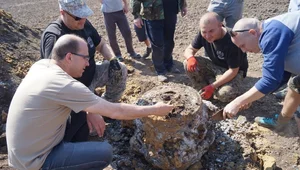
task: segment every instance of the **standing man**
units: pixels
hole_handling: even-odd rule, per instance
[[[179,73],[179,69],[173,68],[173,58],[172,54],[174,46],[174,34],[176,26],[178,12],[181,12],[181,16],[185,16],[187,12],[187,7],[186,0],[132,0],[132,4],[134,19],[134,23],[139,29],[143,23],[143,18],[147,33],[147,34],[151,42],[153,52],[152,53],[152,59],[159,81],[163,82],[167,81],[166,72],[170,72]]]
[[[116,27],[117,25],[125,41],[126,47],[130,57],[136,59],[138,59],[142,57],[134,51],[132,41],[132,36],[130,28],[127,19],[126,15],[128,12],[128,5],[127,0],[100,0],[101,4],[102,2],[101,9],[102,13],[103,11],[105,25],[109,40],[111,46],[114,52],[114,53],[119,61],[124,61],[117,41],[116,32]]]
[[[289,80],[288,85],[288,91],[283,103],[283,107],[280,114],[276,114],[273,118],[259,117],[255,118],[255,120],[258,124],[280,130],[289,122],[300,103],[300,69],[299,65],[300,57],[300,11],[296,11],[277,16],[264,21],[260,21],[254,18],[245,18],[238,21],[235,25],[232,32],[232,41],[245,52],[251,52],[258,53],[261,51],[264,57],[264,60],[262,72],[262,78],[248,91],[234,100],[225,107],[223,115],[231,118],[236,115],[240,107],[259,99],[275,90],[288,80],[291,74],[291,73],[296,75]],[[300,122],[298,122],[298,127],[300,131]],[[298,114],[298,120],[300,117]]]
[[[244,0],[211,0],[207,10],[209,12],[214,12],[218,14],[221,18],[222,21],[225,20],[225,23],[226,27],[233,28],[234,24],[240,19],[241,19],[243,11],[243,6]]]
[[[85,68],[89,66],[89,51],[87,42],[83,39],[73,34],[67,34],[60,37],[55,44],[52,51],[51,59],[43,59],[33,64],[28,73],[19,86],[12,100],[9,110],[7,122],[7,134],[8,157],[9,165],[17,169],[32,169],[36,170],[63,169],[76,170],[85,169],[94,170],[102,169],[109,165],[112,159],[112,146],[105,142],[79,142],[73,143],[63,141],[65,133],[66,123],[72,109],[77,113],[83,110],[93,115],[101,115],[115,119],[126,119],[128,120],[143,117],[150,115],[164,116],[174,108],[170,105],[160,103],[150,106],[140,106],[127,104],[113,103],[107,101],[99,97],[92,92],[84,85],[73,78],[80,78],[84,72]]]
[[[240,94],[240,88],[243,79],[246,75],[248,67],[247,55],[240,50],[236,45],[232,43],[230,36],[228,32],[222,23],[222,18],[216,13],[210,12],[203,15],[200,20],[200,30],[192,43],[186,49],[184,53],[185,60],[184,65],[185,70],[195,89],[201,89],[201,97],[206,100],[211,98],[216,90],[215,98],[223,102],[229,102]],[[202,48],[203,46],[209,58],[199,57],[194,57],[198,50]]]
[[[101,96],[105,99],[111,102],[117,102],[121,97],[126,87],[127,71],[125,65],[118,63],[111,49],[101,37],[93,26],[86,18],[94,13],[86,4],[85,0],[58,0],[59,3],[60,13],[59,19],[51,23],[50,23],[43,33],[40,46],[41,58],[50,58],[53,47],[58,38],[65,34],[74,34],[83,38],[87,41],[89,50],[89,65],[85,68],[81,77],[77,77],[75,78],[86,86],[93,92],[96,87],[101,86],[106,86],[106,92]],[[101,116],[93,114],[87,114],[83,111],[75,115],[75,111],[71,113],[71,117],[66,130],[65,141],[70,141],[74,142],[79,141],[85,141],[88,139],[89,129],[91,133],[94,129],[97,131],[99,136],[101,136],[100,130],[106,126]],[[97,65],[94,58],[96,51],[100,52],[107,61]]]

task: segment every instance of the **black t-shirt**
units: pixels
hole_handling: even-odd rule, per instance
[[[209,57],[213,63],[224,68],[235,68],[239,67],[240,70],[244,71],[246,74],[248,67],[247,54],[242,52],[242,50],[235,45],[231,40],[231,38],[227,31],[226,35],[221,39],[217,40],[212,43],[207,42],[202,36],[200,32],[199,31],[197,35],[195,38],[192,43],[192,47],[196,49],[201,49],[199,48],[204,47]]]
[[[51,52],[53,48],[55,43],[59,37],[65,34],[74,34],[86,40],[88,44],[90,60],[89,61],[89,66],[85,68],[85,70],[82,76],[82,77],[76,79],[79,81],[83,83],[84,85],[89,86],[92,82],[95,71],[95,66],[96,68],[94,56],[95,55],[96,47],[100,44],[101,40],[101,36],[99,35],[97,31],[91,24],[87,19],[83,29],[81,30],[71,30],[65,25],[61,19],[58,19],[57,21],[50,23],[43,33],[41,38],[41,42],[40,47],[41,58],[50,58],[51,56]]]

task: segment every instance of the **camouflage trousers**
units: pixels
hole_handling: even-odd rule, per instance
[[[212,61],[207,58],[201,57],[196,57],[197,62],[198,60],[198,64],[197,66],[198,70],[194,72],[188,72],[187,69],[187,61],[185,60],[183,64],[187,75],[191,81],[193,86],[196,90],[200,90],[204,87],[212,83],[220,78],[227,69],[216,65],[212,63]],[[215,90],[214,94],[214,98],[219,100],[222,102],[229,102],[234,99],[241,94],[241,87],[243,79],[244,79],[242,70],[240,71],[234,79]]]
[[[113,102],[117,102],[121,97],[126,87],[127,74],[127,70],[126,66],[122,63],[119,62],[121,69],[120,71],[116,71],[111,74],[109,74],[109,67],[110,63],[109,61],[105,61],[101,63],[96,63],[96,68],[95,72],[94,77],[89,88],[93,93],[96,87],[104,87],[105,85],[105,93],[103,93],[101,97],[108,101]]]
[[[290,88],[299,94],[300,94],[300,75],[295,75],[297,76],[294,76],[289,79],[288,86]]]

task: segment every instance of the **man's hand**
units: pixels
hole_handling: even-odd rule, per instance
[[[99,137],[101,137],[105,134],[104,133],[106,127],[105,122],[102,116],[98,114],[88,113],[87,114],[87,121],[90,133],[94,130],[96,130],[97,133]]]
[[[200,93],[202,94],[200,94],[202,98],[206,100],[210,98],[211,98],[211,97],[213,94],[215,89],[213,85],[211,83],[210,85],[206,86],[200,90]]]
[[[240,107],[238,104],[236,104],[235,100],[226,105],[223,111],[223,118],[226,119],[226,117],[231,118],[235,117],[240,110],[241,105]]]
[[[127,14],[129,10],[128,9],[128,5],[126,3],[123,8],[123,12],[126,14]]]
[[[135,19],[134,20],[134,25],[139,28],[142,28],[143,22],[143,20],[139,17]]]
[[[121,74],[122,73],[120,65],[117,59],[115,58],[114,58],[110,60],[109,69],[108,71],[109,77],[110,78],[114,77],[117,72]]]
[[[155,112],[154,115],[159,116],[164,116],[168,114],[174,107],[173,105],[166,104],[162,102],[159,102],[154,105],[155,106],[158,108],[158,111]]]
[[[197,65],[198,63],[195,57],[193,56],[187,59],[187,70],[190,72],[195,72],[197,69]]]
[[[181,13],[182,18],[183,17],[186,16],[187,12],[187,7],[183,7],[185,8],[182,8]]]

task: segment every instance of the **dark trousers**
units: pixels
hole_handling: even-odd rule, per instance
[[[174,35],[176,26],[177,18],[177,14],[175,13],[166,13],[165,11],[165,19],[161,20],[145,20],[145,23],[147,34],[151,42],[153,52],[152,53],[152,60],[156,71],[158,75],[162,75],[166,73],[166,71],[172,68],[173,66],[173,58],[172,54],[174,46]]]
[[[117,55],[121,55],[120,49],[117,41],[116,34],[116,27],[117,25],[125,41],[127,52],[130,54],[134,53],[134,51],[132,43],[132,37],[131,32],[126,16],[123,11],[118,11],[116,12],[108,13],[104,13],[104,18],[106,29],[108,36],[110,45],[112,48],[116,56]]]
[[[78,113],[76,113],[73,111],[72,110],[71,115],[68,120],[67,123],[64,139],[65,142],[83,142],[88,140],[89,133],[89,129],[87,123],[86,112],[82,111]]]

